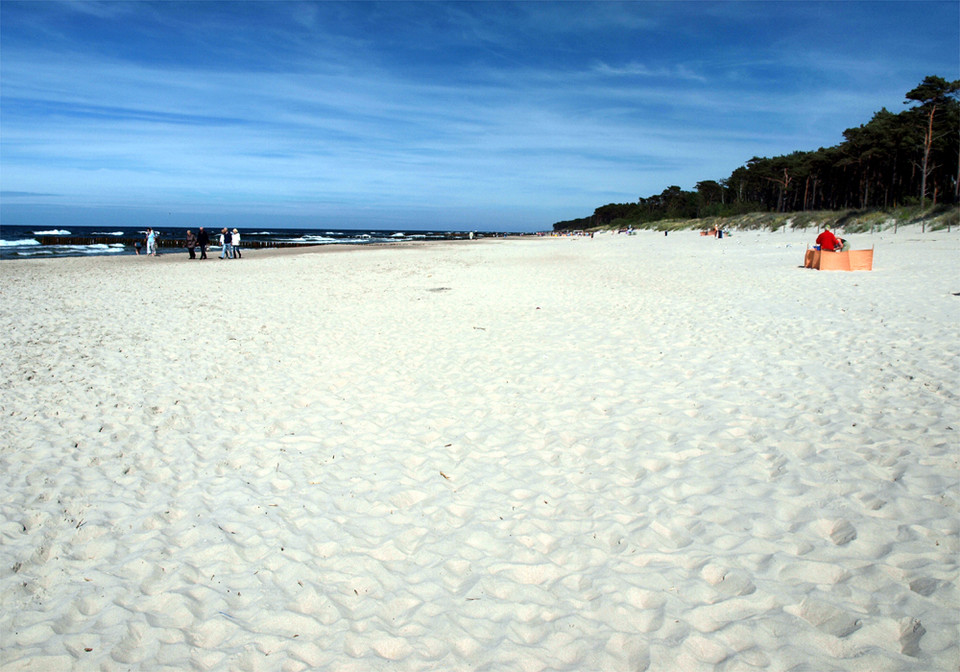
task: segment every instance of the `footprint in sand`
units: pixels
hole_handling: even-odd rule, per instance
[[[899,640],[901,647],[901,652],[905,655],[916,657],[920,655],[920,640],[926,632],[920,621],[914,618],[905,618],[900,623],[900,633]]]

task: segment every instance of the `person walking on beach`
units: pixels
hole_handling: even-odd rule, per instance
[[[186,233],[185,245],[188,251],[190,260],[196,258],[195,252],[195,248],[197,243],[197,238],[189,229]]]
[[[146,236],[146,252],[147,256],[156,256],[156,235],[152,228],[148,228]]]
[[[220,259],[229,259],[231,256],[231,232],[226,228],[222,228],[220,237],[221,251]]]
[[[206,249],[209,245],[210,241],[208,232],[201,226],[198,231],[197,243],[200,249],[200,260],[207,259]]]
[[[231,239],[233,254],[233,258],[243,258],[239,248],[240,242],[240,235],[237,229],[235,227],[232,231],[232,241]]]

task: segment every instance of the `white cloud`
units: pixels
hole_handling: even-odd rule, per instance
[[[593,71],[603,76],[653,78],[662,79],[670,81],[681,80],[704,82],[708,81],[706,77],[697,73],[686,65],[664,66],[652,68],[642,63],[634,61],[618,66],[614,66],[600,61],[594,65]]]

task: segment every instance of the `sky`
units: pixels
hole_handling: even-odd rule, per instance
[[[633,202],[675,185],[692,190],[701,180],[721,180],[754,156],[769,157],[837,145],[844,130],[867,122],[881,107],[899,113],[906,93],[929,75],[960,80],[960,2],[944,2],[367,2],[68,2],[3,0],[0,4],[0,225],[51,227],[90,225],[214,226],[533,231],[550,229],[555,221],[587,216],[603,204]]]

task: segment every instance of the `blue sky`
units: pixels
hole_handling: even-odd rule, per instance
[[[722,179],[753,156],[773,156],[840,143],[843,129],[867,122],[879,108],[901,111],[905,94],[928,75],[960,79],[960,2],[695,2],[579,3],[35,2],[2,1],[0,18],[0,224],[42,226],[151,224],[155,226],[220,225],[290,227],[543,230],[556,221],[589,215],[596,206],[657,194],[672,184],[691,190],[699,180]]]

